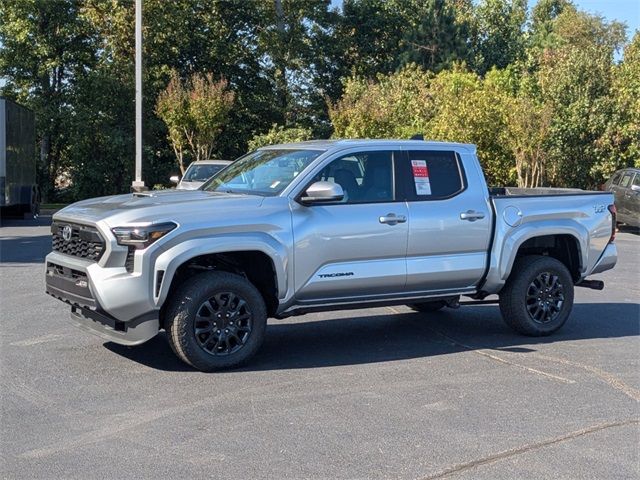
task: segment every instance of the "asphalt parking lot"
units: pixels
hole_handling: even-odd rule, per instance
[[[67,323],[68,307],[43,293],[43,258],[50,249],[48,218],[33,221],[11,221],[1,228],[0,257],[0,381],[0,477],[9,479],[96,478],[312,478],[316,479],[547,478],[638,478],[640,474],[640,235],[626,231],[618,233],[619,263],[615,270],[596,276],[607,283],[604,291],[577,289],[573,316],[563,330],[550,338],[534,339],[515,335],[501,322],[496,305],[476,306],[424,315],[399,307],[314,314],[271,323],[264,347],[249,367],[231,372],[204,375],[185,366],[174,357],[162,335],[139,347],[129,348],[107,343]]]

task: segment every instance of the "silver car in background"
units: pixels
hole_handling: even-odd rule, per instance
[[[640,168],[627,168],[615,172],[609,180],[605,184],[604,189],[610,191],[614,194],[618,221],[640,229]]]
[[[183,177],[175,176],[170,177],[170,181],[176,184],[176,189],[183,190],[196,190],[205,182],[221,170],[232,162],[228,160],[205,160],[192,162],[187,169]]]

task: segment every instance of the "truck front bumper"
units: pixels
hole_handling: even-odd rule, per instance
[[[141,318],[126,322],[119,321],[103,312],[82,307],[72,306],[70,317],[74,324],[80,328],[96,335],[106,340],[123,345],[132,346],[142,344],[155,336],[158,332],[159,323],[157,318]]]
[[[104,269],[91,262],[53,252],[46,257],[46,272],[45,277],[46,293],[70,305],[72,321],[78,326],[107,340],[124,345],[135,345],[143,343],[156,335],[159,330],[159,310],[144,301],[128,304],[124,304],[126,298],[139,299],[138,293],[145,279],[137,276],[123,274],[119,269]],[[98,291],[90,273],[98,268],[98,278],[103,279],[109,276],[107,270],[118,270],[110,273],[109,281],[99,282],[101,287]],[[130,289],[127,296],[123,297],[123,288],[135,283],[138,289]],[[119,307],[113,311],[104,306],[115,305]]]

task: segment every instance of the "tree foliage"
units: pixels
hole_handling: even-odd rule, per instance
[[[156,111],[158,115],[167,125],[169,140],[173,148],[180,169],[183,175],[186,167],[184,160],[185,153],[194,161],[210,159],[215,146],[217,136],[227,122],[229,114],[233,106],[234,94],[228,90],[228,83],[224,78],[216,81],[211,73],[204,75],[194,74],[183,82],[174,71],[166,89],[160,92],[157,100]]]
[[[407,137],[420,132],[433,139],[475,143],[490,183],[596,187],[615,169],[638,162],[640,155],[640,62],[638,33],[627,44],[624,25],[582,12],[569,0],[538,0],[529,13],[525,0],[344,0],[339,10],[328,0],[144,0],[144,128],[143,177],[149,185],[165,182],[175,165],[208,156],[233,158],[260,144],[323,137]],[[0,4],[0,93],[36,110],[39,182],[49,200],[80,198],[129,190],[134,156],[134,2],[113,0],[3,0]],[[202,93],[216,86],[207,101],[190,101],[190,93],[177,94],[177,79],[198,79]]]
[[[475,10],[472,24],[474,39],[472,45],[474,54],[473,63],[479,73],[484,73],[493,67],[504,68],[513,63],[522,59],[524,55],[525,41],[524,29],[527,18],[527,0],[481,0]]]
[[[638,33],[627,46],[623,61],[617,65],[613,62],[614,54],[625,42],[624,26],[577,10],[569,1],[543,0],[535,8],[531,35],[523,33],[526,8],[523,2],[487,0],[478,4],[471,19],[481,39],[474,44],[476,53],[469,66],[459,63],[435,75],[416,66],[405,68],[389,75],[378,75],[375,80],[355,75],[344,81],[344,97],[328,106],[337,137],[407,137],[419,130],[431,139],[475,143],[487,177],[494,184],[516,184],[526,187],[545,185],[595,188],[615,170],[638,160],[639,121]],[[505,14],[509,22],[499,22]]]
[[[271,145],[305,141],[311,139],[313,135],[311,129],[302,127],[288,128],[274,124],[270,130],[267,133],[254,136],[248,143],[249,150],[254,150],[261,147]]]
[[[69,144],[72,111],[70,107],[77,84],[86,74],[85,66],[95,64],[96,40],[87,24],[81,17],[78,2],[66,1],[8,0],[0,3],[0,75],[6,82],[2,93],[34,109],[37,114],[38,172],[42,180],[44,199],[52,194],[58,175],[67,165],[66,151]]]
[[[403,66],[414,63],[428,70],[438,71],[451,65],[454,61],[467,59],[467,54],[472,5],[470,0],[343,0],[343,13],[338,24],[339,39],[344,45],[344,70],[370,78],[379,73],[390,73]]]
[[[353,77],[345,81],[343,97],[329,106],[329,113],[334,129],[334,136],[342,138],[407,138],[417,132],[423,131],[426,127],[426,122],[431,116],[429,85],[432,75],[413,64],[395,73],[387,75],[379,74],[375,81],[360,77]]]

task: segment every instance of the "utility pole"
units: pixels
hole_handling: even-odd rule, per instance
[[[132,183],[131,189],[135,192],[147,190],[142,179],[142,150],[143,148],[142,139],[142,46],[143,39],[142,32],[142,0],[135,0],[135,179]]]

